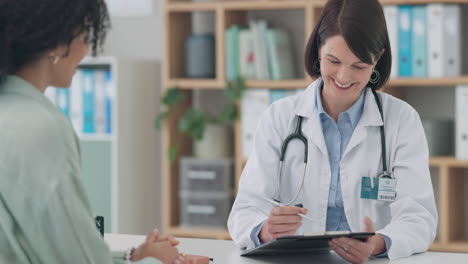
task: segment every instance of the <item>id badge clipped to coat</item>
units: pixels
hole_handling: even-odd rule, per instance
[[[393,178],[369,177],[363,176],[361,183],[361,199],[369,199],[392,202],[395,201],[397,193],[396,192],[396,186],[397,180]]]

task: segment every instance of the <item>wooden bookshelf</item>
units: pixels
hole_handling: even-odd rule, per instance
[[[387,86],[393,87],[418,86],[428,87],[441,86],[449,86],[464,85],[468,84],[468,76],[462,76],[460,77],[452,77],[432,79],[422,78],[404,78],[390,79]]]
[[[468,76],[463,76],[459,77],[451,77],[435,79],[413,78],[406,78],[390,79],[386,87],[402,87],[419,86],[424,87],[445,86],[468,85]],[[306,79],[282,80],[277,81],[269,80],[247,80],[245,84],[247,88],[262,88],[267,87],[273,89],[292,89],[305,88],[313,81],[308,78]],[[168,80],[167,85],[169,87],[174,87],[176,86],[183,89],[224,89],[226,85],[225,81],[213,79],[190,79],[179,78]]]
[[[320,13],[321,9],[326,1],[320,0],[253,0],[192,2],[188,0],[165,0],[164,11],[165,51],[164,49],[163,90],[176,86],[182,89],[187,96],[187,100],[181,110],[185,109],[191,105],[191,92],[198,89],[215,90],[223,90],[226,86],[225,69],[224,32],[233,24],[246,24],[247,12],[255,10],[265,10],[284,11],[299,10],[304,17],[304,42],[306,42]],[[464,201],[464,184],[468,179],[465,175],[468,168],[468,161],[458,160],[452,157],[434,157],[429,160],[431,169],[437,171],[437,175],[433,175],[433,179],[437,179],[438,187],[437,205],[439,210],[439,229],[437,237],[431,249],[435,251],[468,252],[468,238],[463,235],[465,227],[464,222],[468,221],[463,214],[468,208]],[[178,164],[180,157],[192,154],[191,139],[178,134],[176,124],[178,115],[172,117],[167,122],[163,131],[163,141],[164,223],[165,231],[181,237],[196,237],[222,239],[230,239],[227,230],[214,230],[199,228],[179,227],[178,175],[179,171]],[[215,36],[216,62],[216,76],[211,79],[192,79],[184,77],[184,43],[191,30],[191,13],[200,11],[214,13],[215,23],[213,30]],[[462,84],[468,84],[468,76],[435,79],[421,78],[403,78],[391,79],[383,91],[398,95],[405,89],[411,89],[415,87],[451,87]],[[274,81],[247,80],[245,84],[248,89],[262,88],[279,89],[293,89],[306,88],[312,81],[303,70],[299,79]],[[247,159],[242,156],[241,122],[237,121],[234,128],[234,136],[236,188],[239,178]],[[468,0],[380,0],[385,5],[412,5],[436,3],[461,3],[468,4]],[[176,142],[184,146],[179,152],[174,163],[169,162],[166,154],[170,144]],[[302,63],[297,65],[303,68]]]

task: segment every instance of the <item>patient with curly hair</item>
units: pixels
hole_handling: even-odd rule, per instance
[[[144,242],[137,248],[123,252],[111,252],[95,227],[91,210],[81,180],[79,141],[67,119],[43,94],[48,86],[69,87],[78,64],[91,49],[94,56],[102,45],[110,25],[108,13],[104,0],[0,0],[0,263],[125,263],[129,261],[140,263],[190,263],[189,259],[181,256],[176,247],[179,242],[171,236],[160,236],[158,231],[149,232]]]

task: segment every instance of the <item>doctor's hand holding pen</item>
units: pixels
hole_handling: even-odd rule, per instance
[[[305,215],[307,213],[307,209],[295,206],[279,206],[272,209],[259,234],[259,238],[262,243],[265,243],[272,240],[282,236],[290,235],[294,235],[297,229],[301,226],[302,222],[301,216],[299,214]]]
[[[385,246],[385,242],[383,238],[380,234],[376,233],[375,235],[369,238],[364,242],[359,240],[346,237],[337,238],[330,240],[329,245],[336,253],[348,261],[352,263],[363,263],[367,261],[370,256],[382,254],[386,250]],[[367,216],[364,220],[365,228],[364,232],[375,232],[375,228],[373,223]]]

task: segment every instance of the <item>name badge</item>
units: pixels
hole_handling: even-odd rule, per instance
[[[396,179],[384,178],[374,177],[372,178],[363,176],[361,183],[361,199],[369,199],[394,202],[396,198]]]

